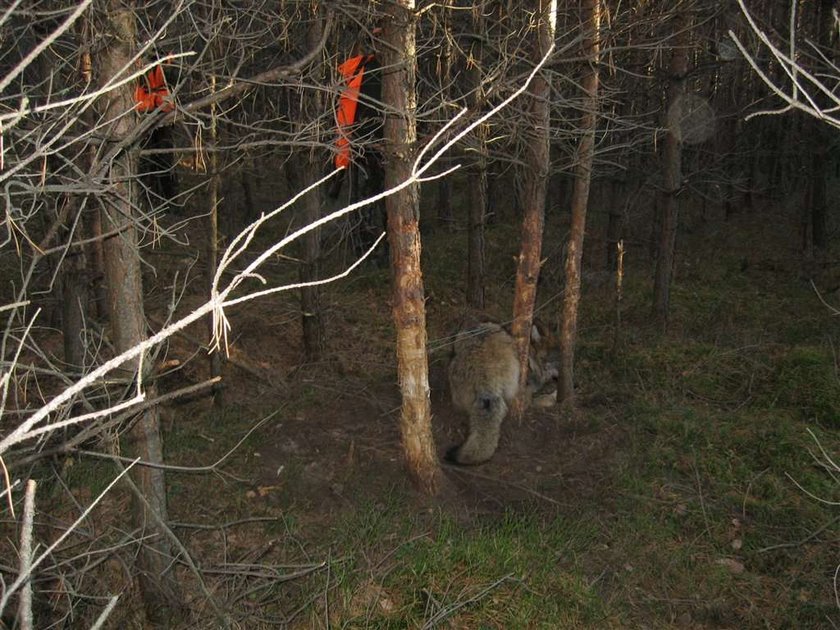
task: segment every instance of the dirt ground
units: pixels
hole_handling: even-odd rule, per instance
[[[232,335],[231,355],[237,364],[227,363],[224,374],[226,407],[250,412],[256,420],[269,409],[282,409],[279,418],[258,431],[260,445],[251,480],[256,488],[272,488],[283,484],[283,471],[291,467],[301,472],[294,489],[287,483],[282,496],[313,510],[309,517],[317,521],[345,508],[360,496],[374,497],[386,486],[406,477],[401,461],[398,425],[400,399],[396,381],[387,271],[368,264],[348,279],[324,288],[323,297],[329,351],[321,365],[305,365],[295,294],[273,296],[231,309]],[[574,511],[581,502],[600,492],[609,479],[624,434],[618,415],[603,397],[581,397],[582,414],[562,417],[557,409],[531,409],[521,424],[506,421],[497,455],[487,464],[473,469],[445,465],[445,496],[454,511],[502,513],[518,502]],[[426,272],[431,394],[434,436],[441,460],[447,449],[463,439],[467,420],[451,407],[447,390],[448,337],[456,331],[462,315],[460,284],[451,284],[432,270]],[[488,289],[487,315],[503,320],[508,310],[510,278],[490,260],[488,282],[499,285]],[[198,418],[209,410],[208,400],[172,408],[173,418]],[[197,356],[181,374],[186,382],[197,382],[207,377],[206,362]],[[195,344],[182,337],[173,341],[168,357],[184,360],[195,352]],[[280,258],[269,264],[270,282],[293,277],[294,267]],[[438,233],[431,237],[458,258],[463,236]],[[177,310],[184,313],[200,296],[188,294]],[[198,324],[188,331],[193,340],[206,338],[206,331]],[[282,188],[265,199],[284,198]],[[507,241],[503,250],[515,247],[515,241]],[[269,503],[274,493],[263,490]],[[189,230],[194,241],[200,230]]]
[[[274,408],[279,415],[257,431],[258,446],[250,477],[254,490],[269,502],[289,500],[306,508],[308,520],[326,520],[363,497],[374,498],[386,487],[407,476],[402,463],[399,429],[400,397],[393,370],[378,364],[373,371],[353,359],[364,355],[362,348],[349,348],[337,354],[330,364],[302,365],[298,326],[291,322],[280,333],[265,333],[261,323],[271,320],[272,309],[257,304],[232,317],[234,331],[245,331],[231,349],[234,363],[225,365],[224,406],[257,420]],[[444,494],[451,509],[472,514],[503,514],[517,504],[544,503],[553,510],[575,511],[577,506],[602,492],[616,463],[624,433],[618,418],[604,401],[583,401],[582,412],[572,417],[555,409],[531,408],[522,422],[506,421],[497,453],[489,463],[478,467],[444,466],[446,481]],[[447,449],[465,439],[466,417],[452,407],[447,390],[445,349],[431,361],[430,378],[434,436],[441,462]],[[174,406],[168,415],[173,422],[199,425],[212,410],[209,399]],[[364,346],[360,323],[336,329],[339,322],[330,321],[331,337]],[[175,340],[170,358],[190,356],[190,344]],[[189,367],[190,381],[199,381],[205,370],[200,357]],[[296,469],[293,485],[284,479],[289,468]],[[599,421],[588,419],[594,409]],[[379,340],[386,350],[390,340]],[[271,492],[282,485],[283,493]]]

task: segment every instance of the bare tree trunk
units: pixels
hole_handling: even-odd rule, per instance
[[[476,128],[474,137],[476,158],[472,167],[473,175],[469,187],[467,304],[473,308],[481,310],[485,305],[485,241],[484,234],[487,210],[488,190],[486,143],[489,126],[485,123]],[[472,92],[469,104],[476,116],[480,115],[484,105],[485,96],[482,84],[482,68],[484,53],[482,40],[479,38],[473,45],[470,55],[467,80]],[[474,33],[483,33],[485,29],[485,2],[481,0],[472,8],[472,25]]]
[[[317,286],[301,287],[301,304],[304,350],[307,361],[317,362],[323,357],[326,347],[326,338],[320,299],[320,293]],[[303,236],[303,263],[300,268],[300,282],[310,282],[316,280],[319,274],[320,242],[320,230],[314,230]],[[305,222],[310,225],[321,217],[321,195],[320,188],[311,192],[304,201]],[[317,180],[316,166],[311,162],[307,165],[306,172],[307,180],[311,183]]]
[[[475,167],[475,179],[470,182],[469,191],[468,259],[467,298],[467,305],[480,310],[485,307],[485,241],[484,230],[486,221],[487,193],[487,179],[486,158],[483,153],[477,160]],[[486,124],[476,129],[476,136],[482,147],[478,150],[483,152],[484,140],[486,136]]]
[[[664,327],[667,322],[670,300],[670,288],[675,256],[675,246],[679,211],[678,197],[682,183],[682,151],[681,132],[676,121],[668,122],[666,113],[666,122],[668,129],[664,142],[663,152],[664,186],[661,221],[658,240],[659,244],[654,283],[654,315]],[[685,92],[685,78],[688,72],[690,31],[689,23],[684,13],[679,12],[674,19],[675,34],[668,72],[669,79],[668,102],[668,109],[674,108]]]
[[[826,141],[817,145],[821,147],[812,154],[812,164],[809,175],[809,191],[812,233],[814,247],[822,251],[828,246],[827,231],[827,211],[826,186],[828,157],[825,149],[828,145],[826,137],[817,135]]]
[[[610,203],[608,213],[608,224],[606,234],[606,269],[609,271],[615,271],[617,267],[617,245],[622,236],[623,220],[622,204],[624,203],[624,194],[627,188],[625,182],[621,180],[616,176],[611,180],[610,185],[611,190],[610,197]]]
[[[86,248],[71,249],[61,266],[62,282],[62,331],[65,363],[71,366],[72,373],[77,374],[82,373],[85,355],[85,346],[82,334],[89,309],[88,296],[88,282],[89,278]],[[90,42],[89,29],[86,20],[78,26],[81,52],[79,68],[80,79],[89,83],[92,78],[91,58],[88,47]],[[68,224],[84,212],[86,204],[83,197],[79,195],[67,195],[62,202],[70,205]],[[88,172],[93,158],[93,149],[89,148],[76,160],[81,172]],[[87,110],[83,115],[85,126],[93,127],[93,110]],[[84,234],[87,222],[80,220],[78,234]],[[45,77],[50,75],[49,69],[45,69]],[[39,60],[47,60],[44,55]]]
[[[512,329],[521,366],[519,395],[511,406],[511,415],[520,421],[524,413],[526,402],[524,397],[528,373],[528,358],[530,343],[530,335],[539,273],[545,209],[546,190],[550,164],[549,138],[550,124],[550,83],[545,73],[541,72],[533,79],[530,90],[530,135],[526,138],[525,163],[522,190],[523,219],[521,245],[516,274]],[[537,41],[533,48],[532,61],[539,61],[549,49],[554,38],[553,17],[549,15],[552,4],[549,0],[534,0],[533,7],[537,14]]]
[[[301,287],[301,307],[304,350],[307,361],[314,362],[322,358],[326,346],[325,331],[320,301],[320,292],[317,286]],[[317,279],[319,275],[320,243],[320,229],[309,231],[302,239],[303,255],[299,273],[301,282],[311,282]],[[321,217],[322,194],[320,187],[306,195],[304,202],[304,222],[311,225]],[[313,150],[309,155],[303,169],[304,185],[308,186],[317,181],[319,169],[318,157]],[[318,4],[313,4],[312,12],[314,20],[307,36],[309,46],[314,47],[321,38],[323,28]],[[323,107],[323,98],[320,90],[309,91],[309,104],[315,112],[321,112]],[[318,76],[315,83],[320,85],[323,77]],[[323,73],[322,68],[316,72]]]
[[[216,103],[212,103],[210,107],[210,142],[212,150],[210,154],[210,164],[211,176],[209,194],[209,209],[206,240],[206,286],[207,296],[211,294],[214,280],[218,267],[218,243],[219,239],[218,218],[218,209],[220,201],[221,176],[219,154],[218,150],[219,142],[218,119],[216,111]],[[210,378],[221,377],[222,373],[222,357],[219,350],[211,350],[209,357]],[[221,408],[224,404],[223,395],[224,389],[221,383],[217,383],[212,389],[214,406]],[[207,317],[208,337],[213,337],[213,324],[212,317]],[[216,79],[214,75],[210,79],[211,94],[216,91]]]
[[[583,0],[581,21],[586,24],[583,29],[586,35],[582,43],[582,54],[585,59],[589,59],[590,69],[581,82],[585,95],[584,106],[585,112],[581,121],[581,135],[575,169],[575,178],[571,208],[571,221],[565,266],[566,289],[564,294],[562,326],[560,334],[561,360],[557,400],[570,407],[574,406],[574,357],[577,329],[577,322],[581,288],[581,270],[584,236],[593,162],[598,103],[600,41],[599,36],[601,8],[599,0]]]
[[[81,373],[84,364],[85,350],[82,334],[85,327],[85,318],[87,311],[87,280],[88,276],[83,255],[80,251],[67,256],[62,266],[62,330],[64,350],[64,359],[74,374]]]
[[[320,293],[317,286],[303,286],[300,290],[300,301],[302,332],[305,358],[306,362],[316,362],[322,359],[326,348],[326,338],[321,306]],[[320,245],[320,229],[315,229],[304,235],[300,241],[299,257],[301,261],[298,272],[300,281],[304,283],[314,281],[319,277]],[[292,191],[296,192],[304,189],[318,180],[318,164],[316,155],[309,154],[305,160],[295,165],[287,164],[285,171],[287,180]],[[322,197],[321,188],[317,188],[308,193],[302,200],[304,225],[311,224],[318,220],[322,213]],[[321,107],[321,98],[310,98],[310,103],[317,107]]]
[[[387,198],[386,205],[394,291],[393,312],[397,336],[397,353],[399,382],[402,395],[402,407],[400,423],[403,449],[409,473],[418,488],[428,494],[437,493],[441,482],[441,473],[431,431],[431,411],[428,376],[427,341],[423,279],[420,266],[421,248],[419,225],[419,186],[414,184]],[[388,107],[384,128],[385,156],[385,188],[393,187],[410,176],[416,148],[416,101],[415,82],[416,64],[414,0],[396,0],[388,9],[384,34],[384,66],[394,69],[383,76],[383,101]]]
[[[107,308],[107,292],[104,282],[104,246],[102,236],[102,215],[99,207],[95,205],[90,208],[87,218],[89,238],[95,239],[87,247],[90,279],[90,283],[93,294],[91,309],[92,316],[104,321],[108,317]]]
[[[105,272],[112,339],[116,353],[127,350],[146,338],[142,283],[134,206],[140,199],[136,189],[137,159],[134,151],[126,150],[111,162],[109,193],[104,201],[106,208],[103,218],[105,232],[119,230],[118,234],[107,239],[104,244]],[[133,477],[145,500],[134,498],[132,516],[134,525],[143,539],[137,558],[141,591],[148,617],[155,624],[167,624],[176,607],[178,589],[171,569],[174,559],[165,530],[160,525],[168,520],[164,470],[147,466],[135,466]],[[133,3],[122,0],[108,0],[103,33],[106,44],[100,55],[101,63],[99,84],[103,85],[128,67],[132,57],[136,33]],[[163,460],[157,407],[152,407],[141,414],[125,437],[124,449],[147,463],[160,464]],[[107,141],[118,142],[129,135],[136,124],[136,118],[130,114],[134,108],[132,85],[126,84],[109,92],[105,98],[104,119],[112,121],[106,129]],[[139,364],[123,365],[122,374],[129,390]],[[155,398],[154,386],[146,386],[148,398]]]
[[[814,249],[823,250],[828,246],[827,229],[827,199],[826,184],[827,180],[828,148],[831,143],[825,132],[826,127],[822,124],[817,125],[815,121],[810,121],[809,127],[812,131],[812,165],[809,171],[810,178],[809,189],[812,234]],[[820,47],[829,60],[834,61],[835,54],[836,26],[833,11],[836,7],[836,0],[821,0],[819,8],[819,30],[818,35]],[[831,105],[827,102],[825,107]]]
[[[441,96],[448,101],[452,92],[453,43],[451,8],[445,6],[441,9],[443,13],[443,43],[439,50],[438,65],[438,72],[443,91]],[[444,177],[438,180],[437,187],[437,217],[438,223],[448,231],[455,231],[455,220],[452,203],[450,178]]]

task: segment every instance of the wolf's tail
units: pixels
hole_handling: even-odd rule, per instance
[[[502,421],[507,414],[508,408],[502,396],[495,394],[484,394],[477,396],[470,412],[469,435],[464,443],[449,450],[446,455],[446,461],[462,465],[475,465],[485,462],[491,458],[498,446]]]

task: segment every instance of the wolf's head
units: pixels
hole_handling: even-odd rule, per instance
[[[534,403],[543,406],[551,405],[556,400],[557,382],[559,374],[560,348],[559,337],[541,322],[536,321],[532,324],[529,361],[528,390],[534,397]]]

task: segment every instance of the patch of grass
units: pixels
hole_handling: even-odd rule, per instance
[[[70,489],[83,489],[93,497],[98,496],[114,479],[119,473],[113,463],[100,459],[93,459],[85,457],[69,458],[64,459],[63,470],[64,481]]]
[[[837,482],[815,463],[809,451],[815,445],[796,414],[782,410],[745,408],[734,413],[695,405],[690,398],[679,403],[673,399],[671,409],[638,402],[629,421],[633,423],[632,461],[619,479],[619,517],[609,522],[607,564],[627,566],[616,586],[618,598],[633,601],[629,614],[640,622],[653,618],[696,622],[731,627],[821,627],[836,614],[831,583],[836,559],[825,547],[840,531],[831,508],[807,495],[792,478],[813,494],[826,498],[837,498]],[[840,442],[834,434],[823,434],[823,444],[829,452],[840,453]],[[797,584],[792,595],[791,576]]]
[[[381,505],[366,508],[354,517],[357,552],[356,561],[344,565],[346,572],[340,575],[343,608],[334,611],[335,621],[346,627],[406,628],[453,623],[458,627],[483,628],[540,627],[609,627],[617,622],[606,609],[591,580],[580,570],[579,557],[591,543],[595,530],[559,517],[550,519],[536,515],[509,515],[476,527],[465,527],[439,512],[425,531],[419,531],[423,525],[415,520],[406,520],[404,511]],[[389,541],[390,550],[382,558],[382,550],[372,554],[365,541]],[[363,568],[359,556],[376,561]]]
[[[778,360],[777,371],[778,390],[773,402],[774,404],[797,410],[804,420],[813,420],[822,425],[834,428],[840,428],[840,384],[838,380],[834,358],[827,348],[812,346],[800,346],[793,348]]]

